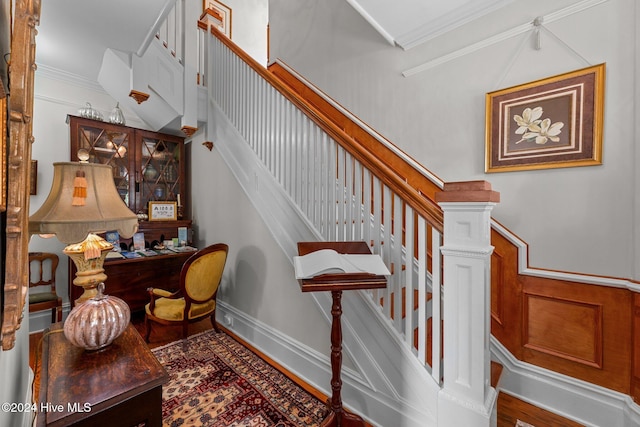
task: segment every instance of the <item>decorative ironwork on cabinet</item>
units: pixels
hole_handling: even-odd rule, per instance
[[[72,160],[77,161],[77,151],[82,148],[89,150],[90,162],[107,164],[112,167],[115,184],[122,198],[132,211],[139,214],[148,214],[148,202],[153,201],[176,201],[179,207],[189,199],[186,193],[184,155],[184,138],[74,116],[67,116],[70,127],[71,153]]]

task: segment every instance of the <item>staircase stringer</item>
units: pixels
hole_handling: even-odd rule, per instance
[[[344,314],[342,318],[344,351],[358,370],[344,374],[342,395],[346,405],[357,411],[362,411],[382,425],[394,425],[401,420],[407,426],[420,426],[431,425],[428,420],[435,420],[437,397],[440,387],[433,380],[424,366],[420,364],[411,350],[403,343],[403,339],[382,314],[380,308],[365,291],[347,292],[343,297]],[[209,100],[210,122],[214,123],[212,137],[216,142],[216,149],[231,171],[283,251],[291,261],[297,253],[297,241],[323,240],[321,233],[317,231],[282,186],[276,180],[215,102]],[[323,293],[312,293],[312,297],[329,324],[331,320],[331,299]],[[305,378],[304,372],[314,372],[301,368],[302,378],[313,384],[323,384],[327,378]]]

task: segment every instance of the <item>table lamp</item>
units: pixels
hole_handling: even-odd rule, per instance
[[[51,191],[43,204],[29,219],[29,233],[47,236],[55,235],[61,242],[69,245],[62,251],[72,259],[78,269],[73,284],[84,288],[84,293],[76,300],[76,304],[64,323],[64,335],[75,345],[90,350],[96,350],[108,345],[123,332],[130,320],[129,306],[119,298],[104,295],[102,291],[106,277],[103,266],[107,254],[114,246],[96,234],[110,230],[116,230],[125,238],[131,237],[137,230],[138,225],[137,216],[125,205],[117,191],[112,176],[112,168],[108,165],[88,163],[88,152],[81,149],[78,153],[79,162],[64,162],[54,163],[54,173]]]

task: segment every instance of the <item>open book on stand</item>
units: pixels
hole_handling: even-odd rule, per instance
[[[306,279],[315,277],[324,274],[359,273],[377,275],[390,275],[389,271],[379,255],[371,254],[341,254],[332,249],[323,249],[300,256],[293,256],[296,279]]]

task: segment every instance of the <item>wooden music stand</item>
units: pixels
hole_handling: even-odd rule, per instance
[[[332,295],[331,361],[332,373],[331,386],[332,390],[331,405],[329,414],[322,423],[320,427],[362,427],[367,426],[361,417],[346,412],[342,406],[341,393],[342,339],[341,316],[342,312],[341,301],[343,290],[358,290],[386,288],[387,282],[385,276],[357,273],[343,273],[341,274],[325,274],[306,279],[299,279],[302,292],[309,292],[330,291]],[[371,254],[370,250],[366,242],[298,242],[298,251],[300,256],[322,249],[332,249],[339,253],[348,254]]]

